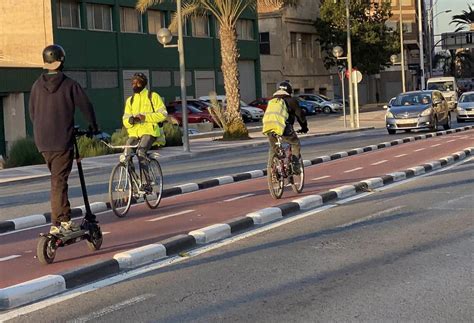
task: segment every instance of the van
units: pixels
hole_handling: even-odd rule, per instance
[[[446,100],[448,104],[449,110],[455,110],[458,99],[458,89],[456,79],[453,77],[436,77],[434,78],[429,78],[427,82],[427,90],[437,90],[441,92]]]

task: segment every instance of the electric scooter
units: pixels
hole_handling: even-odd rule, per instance
[[[78,148],[76,137],[92,134],[90,132],[82,130],[75,126],[73,142],[75,151],[75,157],[79,175],[81,187],[86,213],[84,218],[78,231],[73,231],[67,234],[61,234],[41,233],[37,246],[37,257],[40,263],[45,265],[53,262],[58,248],[66,246],[84,240],[86,240],[89,249],[93,251],[99,250],[103,241],[103,236],[95,216],[91,211],[86,188],[83,171]]]

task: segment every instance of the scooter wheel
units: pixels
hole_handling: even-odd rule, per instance
[[[38,242],[37,247],[37,257],[40,263],[44,265],[50,264],[53,263],[56,253],[55,243],[55,239],[49,236],[41,236]]]
[[[90,250],[92,251],[96,251],[100,249],[103,241],[103,236],[101,231],[99,227],[98,227],[94,229],[93,229],[89,238],[87,241],[87,244]]]

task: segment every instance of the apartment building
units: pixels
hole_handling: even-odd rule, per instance
[[[41,72],[43,47],[53,43],[62,45],[67,53],[65,73],[83,86],[94,105],[100,126],[106,131],[111,132],[120,127],[125,98],[131,94],[130,79],[135,72],[142,72],[148,75],[151,89],[158,92],[168,102],[180,96],[179,62],[176,48],[165,48],[156,40],[156,32],[169,24],[176,10],[175,2],[168,1],[152,8],[142,15],[134,9],[136,0],[1,0],[0,8],[0,154],[4,154],[13,140],[32,134],[27,111],[30,87]],[[208,95],[211,90],[224,95],[223,79],[221,70],[220,43],[216,21],[210,14],[187,20],[184,32],[187,96],[192,97]],[[257,15],[250,11],[244,13],[238,23],[238,46],[240,53],[239,67],[241,83],[241,95],[244,100],[250,101],[261,95]]]
[[[324,66],[319,45],[316,39],[316,31],[314,23],[319,14],[319,1],[309,0],[301,0],[297,7],[281,8],[276,7],[270,8],[259,8],[258,19],[260,35],[260,50],[262,93],[265,98],[273,94],[278,83],[283,80],[290,80],[294,88],[295,93],[319,93],[333,97],[333,76]]]

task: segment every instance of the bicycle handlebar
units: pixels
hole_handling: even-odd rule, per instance
[[[117,149],[134,148],[138,148],[139,144],[139,141],[137,144],[133,145],[112,145],[107,142],[103,140],[100,141],[108,147],[112,149]]]

